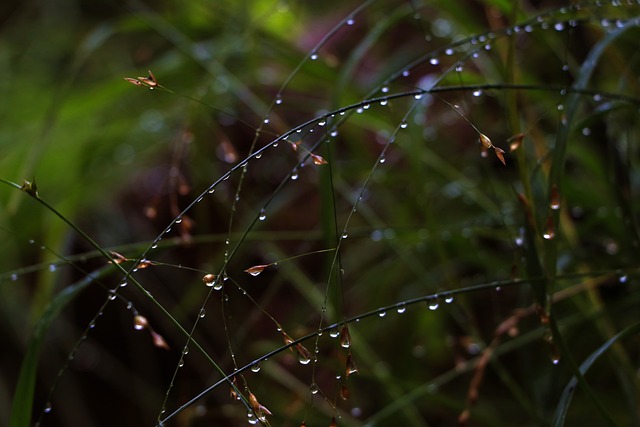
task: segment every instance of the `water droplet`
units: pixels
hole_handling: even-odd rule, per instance
[[[414,99],[419,100],[421,99],[423,95],[420,93],[414,95]]]
[[[449,56],[450,56],[454,54],[454,50],[452,48],[448,48],[445,50],[445,54]]]
[[[628,276],[626,275],[622,275],[618,278],[618,282],[621,283],[626,283],[628,280]]]
[[[389,92],[389,88],[388,86],[385,86],[381,87],[381,92],[383,93],[387,93]]]
[[[299,178],[299,174],[296,170],[291,173],[291,180],[297,180]]]
[[[429,61],[430,64],[435,66],[439,64],[439,60],[436,58],[431,58]]]
[[[387,313],[386,310],[382,309],[381,308],[378,312],[378,316],[382,318],[383,317],[385,317]]]
[[[472,94],[474,97],[478,97],[482,95],[483,91],[479,89],[474,91],[473,90]]]
[[[348,237],[348,233],[345,231],[344,231],[341,237],[343,239],[347,239]]]
[[[384,99],[380,101],[380,105],[383,106],[389,105],[388,104],[388,100],[386,99]]]
[[[281,103],[283,102],[281,97],[279,96],[278,96],[275,101],[275,104],[279,105],[283,104]]]
[[[263,122],[264,124],[268,124],[270,121],[270,119],[268,118],[264,118]]]
[[[259,421],[259,420],[252,411],[248,411],[247,414],[247,420],[249,423],[250,424],[254,425],[258,423]]]
[[[258,219],[261,221],[264,221],[266,218],[266,213],[264,209],[261,209],[260,214]]]
[[[410,71],[409,70],[405,70],[402,72],[402,76],[407,77],[410,75]]]
[[[260,362],[253,364],[250,368],[252,372],[256,373],[260,371],[261,369],[261,363]]]
[[[321,127],[326,125],[326,120],[322,119],[324,120],[322,120],[318,122],[318,126],[322,126]]]
[[[569,71],[569,67],[566,63],[564,66],[563,64],[562,71]],[[564,91],[566,95],[566,90],[564,90]],[[562,95],[564,95],[563,93]]]
[[[379,162],[382,164],[386,162],[386,158],[384,157],[380,157]]]
[[[108,299],[111,301],[115,300],[117,296],[115,290],[110,290]]]
[[[553,185],[551,189],[551,191],[549,205],[551,209],[556,210],[560,209],[560,197],[557,188],[557,186]]]
[[[564,23],[560,22],[556,22],[558,23],[554,24],[554,28],[556,31],[560,31],[564,30]]]
[[[354,25],[355,21],[354,19],[350,18],[346,21],[346,24],[350,26]]]
[[[433,311],[437,310],[439,306],[439,302],[438,298],[432,298],[427,301],[427,305],[429,310]]]
[[[202,308],[199,313],[199,317],[202,318],[204,318],[206,316],[206,312],[204,308]]]
[[[399,304],[396,309],[397,313],[402,314],[406,312],[406,306],[403,302],[402,304]]]
[[[18,279],[18,275],[16,273],[12,273],[10,277],[12,281],[17,281]]]
[[[206,286],[210,287],[214,286],[215,280],[215,275],[213,274],[206,274],[202,279]]]
[[[331,137],[336,137],[338,135],[338,131],[334,129],[334,130],[331,131],[330,134]]]
[[[472,53],[472,58],[477,59],[479,57],[479,53],[477,51]]]
[[[310,392],[315,395],[316,394],[320,391],[319,387],[315,382],[310,385]]]
[[[185,346],[182,351],[182,353],[183,355],[187,355],[189,352],[189,348]]]
[[[48,268],[48,269],[50,272],[54,272],[58,269],[57,268],[55,264],[50,264]]]
[[[449,295],[445,297],[444,301],[446,304],[450,304],[453,303],[454,299],[455,298],[451,295]]]
[[[309,354],[308,353],[304,353],[299,351],[298,354],[298,360],[300,364],[305,365],[309,364],[311,362],[311,358]]]
[[[47,402],[44,408],[44,412],[46,413],[50,413],[52,410],[52,406],[50,402]]]
[[[317,60],[318,58],[318,54],[316,52],[312,52],[310,55],[310,59],[313,60]]]
[[[407,122],[403,121],[402,123],[401,121],[400,128],[405,129],[408,127],[408,126]]]
[[[344,325],[341,330],[340,333],[340,345],[344,348],[349,348],[351,345],[351,340],[349,331],[347,325]]]
[[[345,372],[347,377],[348,377],[353,374],[358,373],[358,370],[353,360],[351,353],[349,353],[347,357],[346,366],[346,370]]]
[[[553,219],[554,218],[550,215],[547,220],[546,227],[545,225],[545,230],[543,233],[543,238],[547,240],[551,240],[555,238],[555,229]]]
[[[365,110],[368,110],[370,108],[370,104],[366,103],[368,104],[364,104],[362,108]]]
[[[463,65],[459,64],[455,66],[455,71],[458,72],[462,72],[464,68]]]
[[[215,189],[213,188],[209,189],[208,192],[209,194],[213,194],[215,191]]]
[[[364,109],[362,107],[359,107],[356,109],[356,113],[360,114],[363,113]]]
[[[329,336],[332,338],[337,338],[340,334],[340,330],[336,327],[329,329]]]

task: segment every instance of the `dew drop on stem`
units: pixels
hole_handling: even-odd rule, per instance
[[[204,308],[202,308],[199,313],[199,317],[202,318],[204,318],[206,316],[206,312]]]
[[[315,382],[310,385],[310,392],[315,395],[316,394],[319,392],[319,387]]]
[[[264,209],[261,209],[259,216],[258,220],[263,221],[265,220],[267,216],[266,217],[266,213]]]
[[[312,52],[310,55],[310,59],[315,61],[316,60],[318,59],[318,55],[317,52]]]
[[[260,371],[261,369],[261,363],[260,362],[253,364],[250,368],[252,372],[256,373]]]
[[[335,328],[331,328],[329,331],[329,336],[332,338],[336,338],[340,335],[340,331],[336,326]]]
[[[204,282],[207,287],[211,287],[214,286],[215,280],[215,276],[216,275],[208,273],[210,274],[206,274],[202,279],[203,283]]]
[[[402,314],[406,312],[406,306],[403,302],[403,304],[399,304],[396,309],[397,313]]]

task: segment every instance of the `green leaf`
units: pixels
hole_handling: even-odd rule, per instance
[[[610,339],[590,355],[581,365],[579,369],[580,373],[583,375],[587,372],[594,362],[610,348],[616,342],[629,336],[640,332],[640,322],[628,327]],[[566,386],[560,398],[554,417],[552,425],[555,427],[560,427],[564,425],[567,411],[578,383],[578,378],[574,375]]]

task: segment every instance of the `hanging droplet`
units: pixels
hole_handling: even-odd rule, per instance
[[[346,326],[345,324],[341,329],[340,334],[340,345],[344,348],[349,348],[351,345],[351,339],[347,324]]]
[[[386,310],[382,309],[381,308],[378,312],[378,316],[381,317],[381,318],[386,316],[387,312]]]
[[[414,99],[419,100],[421,99],[423,95],[421,94],[423,93],[419,93],[414,95]]]
[[[310,385],[310,391],[313,395],[317,394],[320,390],[318,385],[315,382]]]
[[[354,25],[355,21],[354,19],[350,18],[348,20],[347,18],[346,24],[350,26]]]
[[[406,121],[402,121],[400,124],[400,128],[405,129],[409,126],[408,125]]]
[[[306,365],[310,363],[311,359],[311,355],[310,353],[302,344],[298,343],[295,347],[298,354],[298,360],[300,364]]]
[[[206,286],[211,287],[214,285],[215,281],[215,275],[210,273],[208,274],[206,274],[202,279]]]
[[[388,86],[385,86],[381,87],[381,92],[383,93],[387,93],[389,92],[389,88]]]
[[[264,209],[261,209],[259,216],[258,220],[263,221],[265,220],[267,216],[266,217],[266,213]]]
[[[261,363],[260,362],[253,364],[250,368],[252,372],[256,373],[260,371],[261,369]]]
[[[199,317],[202,318],[204,318],[206,316],[206,312],[204,308],[202,308],[199,313]]]
[[[439,305],[439,300],[436,296],[435,298],[432,298],[427,301],[427,305],[429,310],[434,311],[438,309]]]
[[[247,414],[247,422],[248,420],[249,424],[254,425],[258,423],[259,421],[257,417],[255,415],[253,411],[248,411]]]
[[[332,338],[337,338],[340,334],[340,330],[336,327],[329,329],[329,336]]]
[[[444,301],[446,304],[450,304],[453,303],[454,299],[455,298],[451,295],[449,295],[445,297]]]
[[[628,276],[626,275],[622,275],[618,278],[618,282],[621,283],[626,283],[628,280]]]
[[[148,321],[145,317],[140,315],[136,315],[135,317],[134,315],[134,329],[137,330],[141,330],[145,329],[148,325]]]
[[[297,170],[294,170],[291,174],[291,180],[297,180],[299,178],[299,174]]]
[[[455,71],[458,72],[462,72],[464,68],[463,65],[459,64],[455,66]]]
[[[454,50],[452,48],[448,48],[445,50],[445,54],[448,56],[450,56],[454,54]]]
[[[283,101],[282,102],[282,98],[278,95],[275,101],[275,104],[280,105],[281,105]]]
[[[347,385],[346,384],[342,384],[341,386],[340,395],[343,400],[348,400],[350,397],[350,391]]]
[[[258,276],[263,270],[269,266],[270,265],[255,265],[257,266],[253,266],[243,271],[253,276]]]
[[[348,238],[348,234],[347,231],[343,231],[341,238],[343,239],[347,239]]]
[[[475,97],[480,97],[483,93],[483,91],[479,89],[474,91],[473,90],[472,95]]]
[[[558,191],[557,186],[554,184],[551,189],[550,194],[550,200],[549,205],[551,209],[556,210],[560,209],[560,197]]]
[[[112,301],[116,299],[117,295],[115,290],[110,290],[108,299],[111,301]]]
[[[547,240],[551,240],[555,238],[555,228],[554,224],[553,217],[554,216],[550,215],[549,216],[546,223],[544,232],[543,233],[543,238]]]
[[[402,303],[398,305],[396,309],[397,313],[402,314],[406,312],[406,305],[403,303]]]
[[[346,377],[349,377],[350,375],[358,373],[358,370],[353,360],[351,353],[350,352],[347,356],[346,365],[346,372],[345,370]]]
[[[52,410],[52,406],[50,402],[47,402],[43,410],[45,414],[46,413],[50,413]]]
[[[315,61],[316,60],[318,59],[318,54],[316,52],[312,52],[310,55],[310,59]]]
[[[439,64],[439,60],[436,58],[431,58],[429,61],[430,64],[435,66]]]

